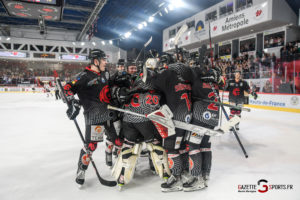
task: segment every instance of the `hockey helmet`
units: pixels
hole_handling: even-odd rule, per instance
[[[123,65],[124,67],[125,63],[125,60],[123,59],[119,59],[117,65]]]
[[[105,59],[107,58],[105,53],[103,53],[105,52],[99,49],[94,49],[92,50],[91,50],[89,55],[89,59],[93,60],[94,59]]]

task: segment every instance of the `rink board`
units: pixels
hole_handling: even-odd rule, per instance
[[[258,93],[258,97],[255,101],[251,95],[250,94],[249,100],[249,104],[244,106],[246,106],[246,107],[262,109],[280,111],[291,112],[300,113],[300,94],[282,94],[278,93],[274,94],[262,93]],[[25,93],[40,92],[44,92],[44,88],[40,87],[36,87],[34,91],[32,87],[0,87],[0,93]],[[220,95],[220,96],[223,102],[228,103],[228,96],[229,96],[228,92],[224,92],[224,94],[221,90]],[[49,90],[54,91],[54,87]]]
[[[291,112],[300,113],[300,94],[282,94],[278,93],[274,94],[262,93],[258,93],[258,97],[255,101],[254,99],[250,94],[249,99],[249,104],[244,106],[246,106],[246,107],[262,109],[280,111]],[[229,93],[224,91],[224,95],[222,91],[221,90],[220,95],[221,99],[223,99],[223,102],[228,103]]]

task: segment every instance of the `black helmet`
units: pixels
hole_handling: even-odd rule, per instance
[[[91,50],[89,55],[89,59],[93,60],[94,59],[105,59],[107,58],[105,53],[103,53],[105,52],[99,49],[94,49],[92,50]]]
[[[128,59],[126,64],[126,68],[128,68],[130,66],[136,66],[136,64],[135,60],[132,59]]]
[[[169,54],[165,54],[160,57],[160,62],[162,63],[171,64],[175,62],[173,57]]]
[[[123,59],[119,59],[117,65],[123,65],[124,67],[125,63],[125,60]]]

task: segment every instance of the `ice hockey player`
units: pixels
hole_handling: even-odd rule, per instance
[[[229,80],[227,83],[225,87],[225,90],[229,91],[229,103],[232,105],[242,107],[244,103],[245,99],[245,95],[249,95],[249,92],[256,100],[257,96],[257,95],[255,91],[253,91],[251,92],[250,88],[247,82],[243,80],[242,80],[240,71],[236,71],[235,74],[235,79]],[[230,118],[231,118],[235,115],[236,115],[241,118],[241,110],[239,109],[231,108],[230,111]],[[239,130],[239,123],[235,126],[236,130]]]
[[[105,53],[99,49],[90,50],[91,65],[85,68],[85,70],[78,75],[74,81],[68,83],[64,86],[65,92],[72,105],[67,111],[67,114],[70,119],[74,119],[79,113],[80,109],[80,105],[82,105],[84,110],[85,124],[85,134],[86,148],[82,148],[80,152],[76,181],[79,185],[83,185],[85,181],[85,171],[87,170],[89,163],[89,158],[95,150],[98,142],[103,142],[104,129],[108,129],[111,134],[114,141],[118,141],[117,135],[114,126],[113,121],[115,117],[115,113],[107,109],[107,105],[110,103],[111,99],[109,84],[109,74],[105,67],[107,62]],[[74,98],[74,94],[78,94],[79,100]]]
[[[194,82],[198,78],[209,81],[219,82],[221,76],[215,70],[207,71],[195,68],[195,70],[193,70],[189,67],[181,63],[177,63],[173,64],[169,64],[167,68],[151,77],[147,77],[146,83],[151,82],[156,90],[160,91],[164,94],[167,105],[173,113],[173,119],[184,122],[190,123],[192,118],[191,90],[192,90],[190,83]],[[186,150],[186,146],[184,139],[186,135],[186,131],[180,129],[176,129],[176,134],[165,138],[163,142],[163,146],[166,150],[168,155],[169,167],[171,170],[171,175],[166,182],[161,185],[161,188],[163,192],[179,191],[183,189],[181,178],[181,175],[184,170],[188,170],[188,154]]]
[[[51,91],[50,81],[49,83],[45,82],[47,83],[44,83],[44,91],[47,95],[47,97],[50,97],[50,95],[53,96],[52,92]]]
[[[57,84],[55,84],[55,94],[56,100],[59,100],[61,98],[59,92]]]
[[[113,175],[117,180],[119,187],[130,182],[134,173],[136,163],[141,151],[142,146],[142,142],[146,142],[146,146],[150,153],[150,155],[154,162],[154,166],[158,174],[162,177],[166,176],[169,172],[166,153],[160,145],[161,143],[161,138],[153,123],[149,119],[142,117],[126,113],[124,113],[122,128],[122,133],[124,136],[124,142],[121,153],[113,169]],[[138,74],[131,74],[135,79],[132,83],[132,88],[138,87],[139,90],[131,94],[129,99],[127,100],[123,98],[125,105],[125,110],[147,115],[156,110],[160,107],[161,94],[154,90],[150,84],[145,84],[142,80],[142,75]],[[128,72],[131,72],[135,65],[132,62],[128,64]],[[150,76],[152,72],[149,70],[147,74]]]
[[[189,158],[189,171],[190,175],[187,181],[183,185],[183,191],[193,191],[203,189],[207,186],[207,181],[209,177],[211,169],[212,155],[210,139],[209,135],[200,136],[195,133],[190,133],[188,138]],[[210,84],[199,79],[193,83],[192,87],[193,113],[192,124],[198,125],[206,128],[213,129],[218,126],[219,116],[219,106],[213,103],[210,103],[204,100],[216,101],[216,96],[212,89]],[[215,88],[218,89],[218,85],[213,84]]]

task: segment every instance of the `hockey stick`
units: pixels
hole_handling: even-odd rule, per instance
[[[178,49],[178,43],[179,39],[182,35],[188,28],[188,27],[185,23],[179,30],[176,35],[174,41],[176,54],[177,62],[179,61],[179,57],[178,52],[179,54]]]
[[[234,134],[244,154],[247,159],[248,157],[248,155],[244,147],[239,138],[235,129],[236,128],[232,128]],[[220,97],[217,92],[215,88],[211,82],[210,85],[213,91],[216,96],[218,102],[220,102]],[[228,122],[230,119],[223,105],[220,105],[223,112]]]
[[[160,109],[151,113],[147,115],[141,114],[127,110],[115,107],[108,105],[107,109],[115,110],[117,111],[126,113],[137,116],[147,118],[157,123],[158,123],[171,130],[175,130],[175,128],[177,128],[189,131],[196,133],[201,136],[206,135],[212,136],[221,135],[229,131],[231,127],[235,126],[240,121],[239,117],[232,118],[228,123],[223,125],[223,127],[219,127],[218,129],[214,130],[191,124],[175,120],[172,120],[173,115],[167,105],[163,105]],[[168,136],[174,135],[176,131],[172,131]]]
[[[248,157],[248,155],[244,147],[239,138],[235,129],[236,128],[232,128],[234,134],[244,154],[247,159]],[[209,37],[210,43],[211,59],[211,63],[213,69],[213,60],[212,56],[213,56],[212,48],[211,31],[210,22],[209,25]],[[209,83],[213,91],[216,96],[218,102],[220,102],[220,97],[217,92],[215,88],[212,83]],[[220,105],[223,112],[228,122],[230,119],[223,105]]]
[[[90,156],[88,156],[94,168],[99,181],[100,181],[101,184],[110,187],[112,187],[117,185],[117,182],[115,181],[111,181],[103,179],[100,175],[91,154],[87,151],[88,148],[80,128],[78,124],[76,119],[73,120],[78,131],[80,137],[84,145],[84,147],[89,155]],[[71,104],[69,100],[67,98],[64,92],[64,90],[62,86],[61,82],[59,78],[57,78],[56,81],[57,84],[63,100],[67,105],[69,109],[71,105]]]
[[[209,103],[213,103],[219,105],[221,105],[232,108],[239,110],[244,110],[242,111],[250,112],[251,110],[252,109],[236,106],[232,105],[219,102],[218,100],[218,102],[209,100],[208,99],[204,99],[196,97],[192,97],[193,99],[203,101]]]
[[[135,58],[135,63],[136,63],[140,56],[142,51],[152,42],[152,36],[151,36],[148,41],[144,44],[143,48],[141,49],[136,59]]]

